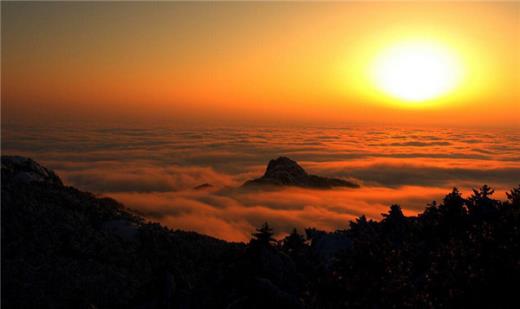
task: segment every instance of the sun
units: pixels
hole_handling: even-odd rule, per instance
[[[382,51],[376,58],[372,67],[372,78],[375,85],[379,90],[401,102],[414,104],[432,100],[447,94],[453,90],[459,85],[462,75],[462,70],[461,65],[454,52],[441,44],[430,42],[413,41],[396,44]]]

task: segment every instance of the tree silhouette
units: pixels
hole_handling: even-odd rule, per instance
[[[473,195],[468,199],[467,203],[470,215],[477,216],[477,217],[486,216],[496,213],[497,209],[499,205],[499,201],[491,198],[495,191],[490,187],[484,184],[479,190],[473,189]]]
[[[439,210],[443,213],[447,215],[460,216],[466,213],[464,206],[466,201],[462,196],[459,190],[455,186],[450,193],[445,196],[443,200],[443,204],[439,206]]]
[[[402,212],[401,208],[399,205],[393,204],[395,205],[391,205],[390,209],[388,213],[389,214],[382,214],[383,218],[383,222],[389,225],[399,225],[403,223],[406,219],[406,218]]]
[[[519,184],[517,188],[513,188],[510,192],[506,192],[507,199],[508,199],[511,204],[514,208],[520,208],[520,186]]]
[[[401,207],[395,204],[390,207],[388,214],[382,214],[383,218],[382,222],[382,229],[383,233],[387,235],[387,239],[393,243],[394,245],[398,245],[402,243],[403,237],[407,236],[409,227],[407,223],[407,219],[402,212]]]
[[[350,228],[348,232],[353,238],[360,239],[370,239],[375,236],[376,232],[374,228],[376,224],[373,220],[367,220],[366,216],[362,215],[354,221],[350,221]]]
[[[439,231],[436,232],[442,236],[448,236],[454,233],[460,232],[465,228],[467,211],[466,206],[465,208],[466,200],[462,196],[460,192],[457,188],[453,188],[452,192],[451,192],[444,197],[442,204],[438,206],[439,221],[438,224],[440,224]]]
[[[282,249],[286,252],[290,254],[299,252],[306,246],[304,236],[298,233],[298,232],[295,227],[295,229],[283,240],[282,245]]]
[[[272,229],[266,221],[260,228],[256,229],[256,232],[252,233],[253,239],[252,237],[251,243],[253,243],[257,245],[266,246],[270,246],[276,241],[273,237],[274,234]]]

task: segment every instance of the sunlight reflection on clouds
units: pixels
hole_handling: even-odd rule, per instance
[[[254,227],[267,220],[283,233],[295,227],[302,228],[310,226],[330,230],[347,226],[348,221],[362,214],[376,219],[391,203],[400,203],[409,215],[418,212],[431,200],[440,198],[454,186],[460,186],[466,194],[472,188],[486,183],[496,188],[500,198],[503,192],[520,183],[520,133],[512,131],[479,131],[447,129],[381,129],[353,127],[349,128],[314,128],[302,129],[264,128],[260,129],[212,128],[186,129],[162,128],[145,129],[105,128],[48,128],[44,130],[10,129],[3,132],[2,144],[4,153],[28,156],[55,170],[68,185],[114,197],[129,207],[138,210],[150,218],[176,228],[193,230],[231,240],[246,240]],[[234,189],[248,179],[260,176],[269,160],[282,155],[297,160],[309,173],[350,179],[363,185],[360,189],[343,189],[322,191],[291,188],[273,192],[246,192]],[[203,183],[212,184],[211,189],[200,191],[192,188]]]

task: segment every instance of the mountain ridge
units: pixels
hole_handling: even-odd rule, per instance
[[[111,198],[101,197],[64,185],[56,174],[28,158],[2,156],[1,216],[2,272],[2,305],[7,308],[196,308],[259,308],[383,308],[396,307],[411,308],[430,307],[434,304],[440,307],[473,307],[502,308],[519,307],[515,289],[520,283],[520,229],[520,186],[506,193],[507,201],[492,199],[494,190],[485,185],[465,199],[456,188],[439,203],[432,203],[418,216],[406,217],[398,205],[392,205],[379,222],[362,216],[350,222],[349,228],[328,232],[307,228],[304,236],[295,230],[281,240],[275,240],[272,228],[266,223],[254,233],[249,243],[231,243],[198,233],[175,230],[145,220]]]

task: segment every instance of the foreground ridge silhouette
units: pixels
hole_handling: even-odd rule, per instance
[[[440,203],[433,202],[417,217],[405,217],[399,205],[392,205],[381,221],[377,222],[362,216],[351,222],[349,228],[329,233],[310,228],[305,230],[305,236],[294,230],[286,238],[276,241],[274,229],[266,222],[255,231],[249,244],[227,242],[195,233],[172,230],[155,223],[149,223],[112,199],[99,197],[64,185],[56,174],[27,158],[2,156],[2,227],[2,305],[6,308],[305,308],[469,307],[504,308],[518,307],[520,302],[516,294],[520,281],[520,185],[507,193],[505,202],[493,199],[494,190],[485,184],[466,199],[455,187]]]

